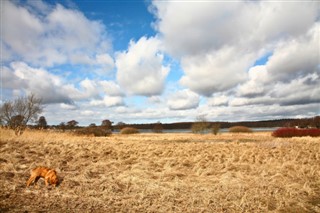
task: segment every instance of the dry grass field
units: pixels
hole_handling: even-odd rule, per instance
[[[0,212],[196,212],[320,212],[320,138],[303,137],[299,138],[273,138],[270,133],[225,133],[217,135],[175,134],[156,134],[116,135],[100,138],[73,136],[66,133],[27,131],[20,137],[15,136],[13,132],[1,129],[0,146]],[[26,188],[26,183],[31,169],[39,165],[55,168],[61,181],[56,188],[46,188],[43,180],[39,180],[38,184]]]

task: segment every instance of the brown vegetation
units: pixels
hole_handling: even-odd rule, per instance
[[[122,129],[121,128],[120,134],[135,134],[139,133],[139,130],[135,128],[131,127],[126,127]]]
[[[245,126],[234,126],[230,128],[229,127],[229,132],[236,133],[251,133],[252,131],[251,129]]]
[[[15,136],[12,130],[0,130],[0,212],[104,212],[320,212],[320,144],[318,138],[305,137],[297,138],[273,138],[270,133],[235,134],[225,133],[215,136],[211,134],[204,135],[194,134],[144,134],[126,135],[116,134],[102,138],[78,136],[44,131],[27,131],[20,137]],[[29,176],[29,170],[38,165],[44,165],[57,170],[60,183],[56,188],[34,187],[26,188],[25,184]]]
[[[80,128],[75,130],[75,134],[87,136],[91,136],[100,137],[110,136],[112,133],[112,131],[111,130],[106,128],[103,126],[90,126],[88,127]]]

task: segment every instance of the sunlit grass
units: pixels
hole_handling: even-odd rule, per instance
[[[143,134],[125,135],[117,134],[101,138],[76,136],[66,133],[27,131],[19,138],[7,130],[1,130],[0,157],[1,172],[0,181],[0,194],[4,195],[0,202],[0,207],[11,211],[20,210],[34,211],[49,210],[61,212],[70,211],[138,212],[271,212],[320,212],[320,147],[319,138],[306,137],[285,139],[272,137],[270,133],[225,133],[216,135],[182,134]],[[29,176],[29,170],[38,164],[55,168],[62,182],[56,189],[46,190],[43,182],[39,181],[39,185],[25,188],[25,183]]]

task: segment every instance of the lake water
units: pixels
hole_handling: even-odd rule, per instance
[[[164,133],[192,133],[191,129],[175,129],[169,130],[165,129],[161,132]],[[271,132],[277,129],[278,129],[278,127],[274,127],[272,128],[249,128],[254,132]],[[138,130],[142,133],[153,133],[153,131],[149,129],[140,129]],[[229,132],[229,129],[227,128],[223,128],[219,130],[219,133],[224,133]],[[210,130],[205,133],[211,133],[211,130]],[[116,131],[115,133],[117,133]]]

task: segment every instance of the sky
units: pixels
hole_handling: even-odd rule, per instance
[[[96,0],[47,0],[10,0],[1,2],[1,103],[32,93],[42,98],[45,107],[43,113],[49,125],[76,120],[83,126],[93,123],[100,125],[102,120],[108,119],[114,122],[134,123],[173,122],[194,121],[200,117],[210,121],[247,121],[292,118],[312,117],[320,114],[320,1],[222,1],[186,0],[182,1]]]

